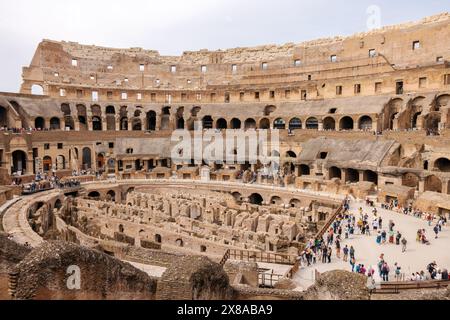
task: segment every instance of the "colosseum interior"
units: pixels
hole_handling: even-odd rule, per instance
[[[307,290],[296,290],[294,275],[299,267],[297,259],[309,239],[322,235],[341,211],[344,197],[386,203],[397,201],[399,205],[450,218],[450,14],[441,14],[418,21],[353,35],[278,46],[273,45],[214,51],[185,52],[180,56],[163,56],[157,51],[138,48],[118,49],[44,40],[38,46],[30,64],[22,69],[23,82],[19,93],[0,92],[0,299],[236,299],[279,299],[298,300],[321,299],[368,299],[370,295],[364,280],[357,275],[333,271]],[[265,130],[279,137],[279,144],[270,154],[280,159],[275,171],[267,171],[267,166],[259,162],[205,162],[175,163],[171,153],[174,147],[173,133],[182,131],[191,135],[211,129],[220,137],[233,131],[260,132]],[[66,287],[67,267],[79,265],[83,278],[81,290],[72,291]],[[279,272],[265,273],[268,264],[277,265]],[[329,282],[338,282],[343,289],[338,292]]]

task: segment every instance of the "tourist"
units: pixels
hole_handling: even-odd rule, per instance
[[[402,241],[401,239],[402,247],[402,253],[405,253],[407,249],[407,241],[405,237],[403,237]]]
[[[396,244],[397,246],[401,244],[400,243],[402,236],[400,232],[398,231],[397,230],[396,240]]]
[[[378,226],[381,230],[382,228],[382,224],[383,220],[382,217],[379,217],[378,224]]]
[[[328,247],[327,253],[327,257],[328,263],[331,263],[332,252],[332,248],[330,247]]]
[[[389,274],[390,270],[388,264],[385,262],[384,262],[381,268],[381,272],[383,281],[388,282],[389,280]]]
[[[327,258],[328,252],[327,254],[328,249],[325,245],[322,249],[322,263],[326,263],[327,262]]]
[[[349,252],[349,254],[351,259],[355,259],[355,250],[353,246],[351,246]]]
[[[350,258],[350,263],[352,272],[354,272],[355,268],[356,260],[354,258]]]
[[[395,269],[395,280],[397,281],[401,281],[401,267],[397,264],[399,263],[395,263],[394,267]]]
[[[381,234],[381,240],[382,244],[385,244],[387,239],[387,235],[386,231],[383,230]]]
[[[347,245],[346,245],[343,250],[343,255],[344,253],[343,260],[345,262],[347,262],[348,261],[349,249]]]
[[[439,224],[437,224],[434,228],[433,230],[435,234],[435,239],[438,239],[439,229]]]
[[[339,260],[340,259],[341,247],[340,239],[338,239],[340,238],[336,239],[335,243],[336,251],[336,256]]]
[[[379,245],[381,245],[382,239],[381,231],[378,231],[378,233],[376,239],[376,243]]]

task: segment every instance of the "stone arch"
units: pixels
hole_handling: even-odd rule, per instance
[[[92,116],[94,116],[101,117],[102,115],[102,111],[100,106],[95,104],[91,106],[91,110]]]
[[[132,130],[135,131],[141,131],[142,129],[142,122],[140,118],[134,118],[132,122]]]
[[[52,158],[49,156],[45,156],[43,159],[43,170],[44,172],[48,172],[52,170]]]
[[[35,84],[34,83],[31,87],[31,94],[34,95],[44,95],[44,89],[41,85]]]
[[[301,208],[302,206],[301,200],[295,198],[290,200],[289,205],[292,208]]]
[[[56,169],[59,170],[64,170],[66,169],[66,165],[65,158],[63,155],[58,155],[56,158]]]
[[[354,121],[351,117],[347,116],[346,116],[342,118],[341,118],[339,122],[339,129],[342,131],[346,131],[353,130],[354,128]]]
[[[230,123],[231,127],[231,129],[241,129],[241,120],[236,118],[233,118]]]
[[[248,118],[250,119],[245,120],[244,127],[245,130],[252,129],[256,129],[257,125],[256,126],[256,121],[252,118]]]
[[[115,202],[116,198],[116,194],[114,190],[109,190],[107,193],[107,200],[114,202]]]
[[[359,171],[355,169],[349,168],[348,167],[346,174],[346,182],[354,183],[359,182]]]
[[[5,127],[8,128],[9,126],[8,114],[9,114],[7,109],[5,107],[1,106],[0,107],[0,127],[5,128]]]
[[[306,129],[311,130],[318,130],[319,126],[319,124],[318,119],[314,117],[311,117],[306,120]]]
[[[76,107],[77,111],[78,119],[80,130],[87,130],[87,111],[86,106],[82,104],[78,104]]]
[[[61,209],[62,207],[62,203],[61,199],[57,199],[54,204],[54,208],[57,209]]]
[[[100,117],[99,116],[96,116],[92,117],[92,127],[93,131],[102,131],[102,121]]]
[[[302,121],[298,118],[294,118],[290,120],[289,125],[289,130],[294,131],[294,130],[298,130],[302,129]]]
[[[289,158],[297,158],[297,156],[295,152],[291,150],[286,152],[286,157]]]
[[[22,172],[22,174],[26,172],[27,166],[27,153],[21,150],[17,150],[12,153],[11,158],[12,156],[12,168],[13,172]]]
[[[223,130],[227,129],[228,125],[226,120],[223,118],[221,118],[217,120],[216,125],[216,129],[223,129]]]
[[[270,128],[270,120],[268,118],[264,118],[260,120],[259,124],[259,128],[265,130],[269,130]]]
[[[438,177],[434,175],[429,175],[425,180],[424,191],[429,191],[433,192],[442,193],[442,182]]]
[[[394,98],[396,99],[391,99],[387,105],[386,106],[384,112],[384,126],[383,124],[384,129],[394,130],[394,122],[401,110],[403,105],[403,99],[399,98]]]
[[[92,167],[92,156],[91,149],[87,147],[84,147],[82,151],[82,167],[84,170],[91,169]]]
[[[332,130],[332,131],[336,130],[336,122],[334,118],[332,117],[327,117],[323,119],[323,129],[326,130]]]
[[[309,166],[305,164],[301,164],[299,167],[299,172],[300,176],[309,176],[311,174],[311,170]]]
[[[363,173],[363,180],[366,181],[374,183],[376,185],[378,185],[378,173],[370,170],[365,170]]]
[[[60,123],[60,119],[56,117],[54,117],[50,119],[50,130],[60,130],[61,128]]]
[[[90,193],[89,191],[88,197],[94,199],[99,199],[100,197],[100,193],[97,191],[91,191]]]
[[[38,130],[44,130],[45,128],[45,122],[44,118],[40,117],[36,117],[38,118],[35,118],[35,128]]]
[[[360,117],[358,121],[358,128],[359,130],[368,131],[372,130],[373,126],[373,121],[371,117],[366,115],[361,117]]]
[[[329,168],[329,176],[330,180],[336,178],[341,180],[342,178],[342,170],[339,168],[334,166]]]
[[[156,129],[156,118],[157,116],[155,111],[150,111],[146,113],[147,126],[147,130],[150,131],[155,131]]]
[[[254,193],[250,195],[249,199],[249,203],[256,205],[262,205],[262,204],[264,200],[262,196],[258,193]]]
[[[450,172],[450,160],[446,158],[440,158],[436,160],[434,165],[434,169],[443,172]]]
[[[207,115],[202,118],[202,123],[203,129],[213,129],[213,125],[214,121],[212,117],[209,115]]]
[[[275,129],[282,130],[286,129],[286,124],[285,120],[281,118],[278,118],[274,120],[273,128]]]
[[[270,202],[273,206],[274,205],[280,206],[284,204],[282,199],[278,196],[272,196]]]

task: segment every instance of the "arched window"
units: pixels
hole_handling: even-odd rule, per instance
[[[253,193],[255,194],[250,195],[249,200],[250,203],[256,205],[262,205],[263,201],[263,197],[259,194],[257,193]]]
[[[213,121],[212,117],[208,115],[208,116],[203,117],[202,121],[203,127],[203,129],[212,129],[213,127]]]
[[[50,119],[50,130],[59,130],[61,129],[60,124],[60,119],[55,117]]]
[[[35,127],[36,129],[41,130],[45,129],[45,120],[41,117],[37,117],[35,120]]]
[[[336,130],[336,126],[335,119],[331,117],[328,117],[323,120],[323,129],[326,130]]]
[[[373,122],[371,117],[367,116],[364,116],[359,119],[359,123],[358,128],[361,130],[368,131],[372,130]]]
[[[231,121],[231,129],[241,129],[241,121],[239,119],[235,118],[234,117]]]
[[[27,164],[27,156],[25,152],[20,150],[19,150],[12,152],[12,161],[13,167],[12,165],[13,173],[16,172],[16,173],[21,172],[22,174],[26,172]]]
[[[297,130],[302,129],[302,123],[300,119],[298,118],[294,118],[290,120],[289,127],[290,130]]]
[[[225,119],[221,118],[217,120],[216,127],[218,129],[227,129],[227,121]]]
[[[92,165],[92,162],[91,149],[86,147],[87,148],[83,148],[82,155],[82,163],[83,169],[88,170],[86,169],[91,169]]]
[[[48,156],[45,156],[43,159],[43,171],[45,172],[49,172],[52,168],[52,158]]]
[[[284,130],[286,127],[286,122],[281,118],[279,118],[274,121],[274,129]]]
[[[244,129],[256,129],[256,121],[254,119],[250,118],[246,120],[244,124]]]
[[[353,130],[354,128],[354,122],[352,118],[347,116],[345,117],[343,117],[340,121],[340,130]]]
[[[313,117],[312,117],[308,119],[307,118],[306,125],[306,129],[313,130],[318,130],[318,122],[317,118]]]
[[[44,95],[44,90],[42,86],[35,84],[33,86],[32,84],[31,90],[31,94],[34,95]]]
[[[150,131],[155,131],[156,129],[156,112],[154,111],[149,111],[146,116],[147,120],[147,130]]]
[[[101,131],[102,129],[102,122],[100,117],[96,116],[95,115],[92,119],[92,125],[93,131]]]

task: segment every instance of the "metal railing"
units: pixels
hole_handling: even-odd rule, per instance
[[[278,264],[287,265],[293,265],[297,260],[297,256],[293,255],[275,253],[255,251],[240,250],[234,249],[230,249],[230,255],[229,259],[234,260],[252,262],[258,262]]]

